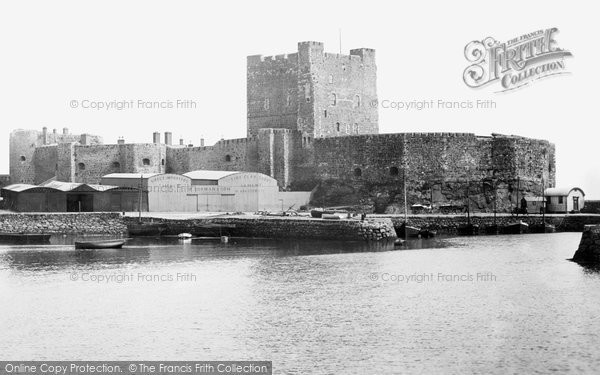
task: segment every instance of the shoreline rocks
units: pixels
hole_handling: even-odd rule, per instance
[[[576,262],[585,263],[593,263],[600,264],[600,225],[586,225],[584,229],[578,249],[575,253],[572,260]]]

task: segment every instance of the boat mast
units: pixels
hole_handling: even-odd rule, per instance
[[[517,218],[519,214],[520,204],[519,199],[520,181],[520,177],[517,177],[517,193],[516,200],[517,214]]]
[[[405,223],[407,223],[407,197],[406,178],[406,170],[405,168],[403,179],[403,184],[404,202],[404,215]]]
[[[543,175],[542,176],[542,218],[544,229],[544,233],[545,231],[545,224],[546,226],[545,219],[546,204],[545,193],[545,183]]]
[[[470,192],[470,179],[467,179],[466,197],[467,203],[467,222],[470,226],[470,200],[469,196]]]
[[[494,193],[494,218],[493,225],[496,226],[497,224],[496,219],[497,221],[497,191],[496,182],[495,184],[493,180],[492,181]]]
[[[406,164],[406,160],[404,161],[403,182],[404,206],[404,230],[405,234],[404,239],[407,240],[408,236],[408,225],[407,204],[407,184],[406,175],[407,169]]]
[[[142,196],[143,176],[141,173],[140,178],[138,200],[138,222],[141,223],[142,221],[142,200],[143,202]]]

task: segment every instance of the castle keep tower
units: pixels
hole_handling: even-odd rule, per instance
[[[324,52],[324,44],[317,42],[299,42],[297,53],[267,57],[256,55],[247,57],[247,129],[248,137],[258,135],[261,128],[280,128],[299,131],[304,139],[333,137],[362,134],[378,134],[378,116],[377,107],[369,104],[377,100],[375,50],[363,48],[350,50],[350,55],[337,54]]]

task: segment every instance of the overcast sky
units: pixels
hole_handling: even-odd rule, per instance
[[[0,110],[2,157],[0,161],[0,173],[8,173],[8,138],[10,130],[18,128],[70,128],[73,133],[86,132],[103,136],[105,143],[115,143],[120,135],[128,142],[151,142],[153,131],[172,131],[174,138],[197,144],[202,136],[210,145],[220,138],[244,137],[246,126],[246,56],[256,54],[270,55],[295,52],[299,41],[322,41],[329,52],[339,52],[339,29],[342,35],[342,49],[345,54],[352,48],[367,47],[377,49],[379,101],[443,100],[447,101],[494,100],[498,108],[486,110],[399,110],[380,108],[380,132],[473,132],[484,136],[493,133],[515,134],[546,139],[556,144],[557,152],[557,185],[582,187],[589,198],[600,198],[600,163],[597,124],[599,76],[598,34],[595,30],[597,14],[594,2],[515,1],[491,2],[473,1],[401,2],[305,1],[297,2],[268,1],[222,2],[181,1],[104,1],[3,1],[0,10]],[[524,89],[502,94],[494,93],[499,86],[475,90],[464,85],[462,74],[468,64],[463,55],[465,44],[490,36],[505,41],[536,30],[557,27],[561,32],[555,36],[559,47],[570,50],[575,57],[565,60],[570,74],[538,81]],[[102,110],[71,108],[71,101],[172,101],[195,100],[196,109],[154,109]]]

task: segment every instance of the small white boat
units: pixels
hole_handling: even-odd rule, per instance
[[[192,234],[188,233],[180,233],[178,236],[178,238],[183,240],[187,239],[191,239],[193,237]]]

